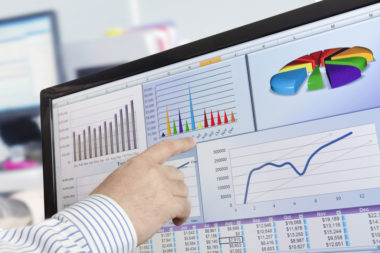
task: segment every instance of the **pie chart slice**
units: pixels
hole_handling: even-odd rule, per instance
[[[313,63],[304,63],[303,62],[293,65],[287,65],[278,72],[280,73],[290,71],[298,69],[302,69],[305,68],[307,72],[312,72],[313,69],[312,64]]]
[[[354,57],[362,57],[366,58],[367,61],[373,61],[374,59],[373,54],[371,50],[367,48],[361,47],[356,46],[348,49],[334,56],[332,56],[332,60],[345,58]]]
[[[349,49],[350,48],[342,48],[340,49],[335,52],[331,54],[330,54],[324,58],[324,61],[329,60],[330,60],[335,56],[340,54],[345,51]]]
[[[316,64],[317,65],[319,66],[321,62],[320,63],[321,59],[322,51],[316,51],[318,52],[311,53],[310,56],[315,60]]]
[[[310,76],[308,82],[308,90],[313,90],[322,89],[324,86],[322,76],[318,65],[313,71]]]
[[[307,73],[306,68],[300,68],[302,69],[297,69],[285,72],[279,73],[275,75],[271,78],[270,85],[271,83],[271,89],[275,92],[279,94],[287,95],[291,95],[296,94],[298,90],[306,78],[307,77]]]
[[[306,56],[303,56],[287,64],[286,66],[301,64],[309,63],[313,64],[311,66],[312,69],[316,68],[314,67],[319,64],[318,60],[309,55],[304,55]]]
[[[361,73],[360,69],[353,66],[343,65],[337,65],[325,64],[327,74],[330,82],[331,88],[337,88],[345,85],[361,77]]]
[[[325,49],[311,53],[295,59],[281,68],[277,74],[273,75],[270,81],[270,85],[273,92],[282,95],[293,95],[297,93],[303,83],[307,78],[307,86],[308,91],[313,91],[322,89],[326,87],[330,87],[333,89],[347,85],[360,78],[365,70],[369,62],[374,61],[374,56],[371,50],[367,48],[358,46],[352,47],[345,47]],[[326,75],[329,81],[326,80]]]
[[[367,60],[365,58],[361,57],[352,57],[348,58],[344,58],[335,60],[327,60],[326,59],[325,64],[336,65],[346,65],[353,66],[358,68],[362,71],[366,68],[367,64]]]

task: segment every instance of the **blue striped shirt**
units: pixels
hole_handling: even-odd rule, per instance
[[[137,236],[132,223],[127,215],[121,207],[114,201],[106,196],[97,194],[98,195],[92,195],[86,199],[77,203],[62,211],[42,223],[37,225],[6,230],[0,230],[0,253],[13,252],[118,252],[132,252],[137,245]]]

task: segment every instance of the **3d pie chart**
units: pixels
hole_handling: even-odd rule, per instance
[[[292,61],[279,70],[280,71],[271,78],[270,82],[271,90],[275,93],[283,95],[295,95],[306,79],[308,78],[307,83],[309,91],[319,90],[325,87],[330,87],[333,89],[344,86],[360,78],[368,63],[374,60],[373,54],[370,49],[363,47],[356,46],[349,48],[334,48],[316,52],[301,57]],[[324,84],[320,68],[324,68],[330,84]]]

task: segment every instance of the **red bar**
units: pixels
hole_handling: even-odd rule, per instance
[[[229,122],[228,121],[227,115],[225,110],[224,113],[224,122],[225,124]]]
[[[207,128],[208,127],[208,123],[205,109],[204,112],[204,127]]]
[[[222,124],[220,114],[218,110],[218,117],[217,115],[218,119],[216,120],[218,120],[217,124],[220,125]]]
[[[211,111],[211,126],[215,126],[214,117],[213,116],[212,109]]]

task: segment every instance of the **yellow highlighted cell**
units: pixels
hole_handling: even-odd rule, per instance
[[[220,56],[218,57],[217,57],[210,59],[211,63],[216,63],[221,61],[221,56]]]
[[[210,65],[211,63],[211,61],[210,60],[206,60],[201,62],[200,63],[200,67],[207,66],[205,65]]]
[[[368,61],[366,62],[373,61],[374,59],[373,54],[371,50],[367,48],[361,47],[356,46],[348,49],[336,55],[331,58],[333,60],[346,58],[355,57],[362,57],[366,59]]]
[[[279,71],[279,73],[290,71],[298,69],[306,68],[307,73],[308,72],[312,72],[313,68],[312,67],[312,63],[306,63],[302,64],[292,65],[286,66]]]
[[[210,59],[205,60],[201,62],[200,63],[200,67],[206,66],[211,64],[216,63],[221,61],[221,56],[220,56]]]

